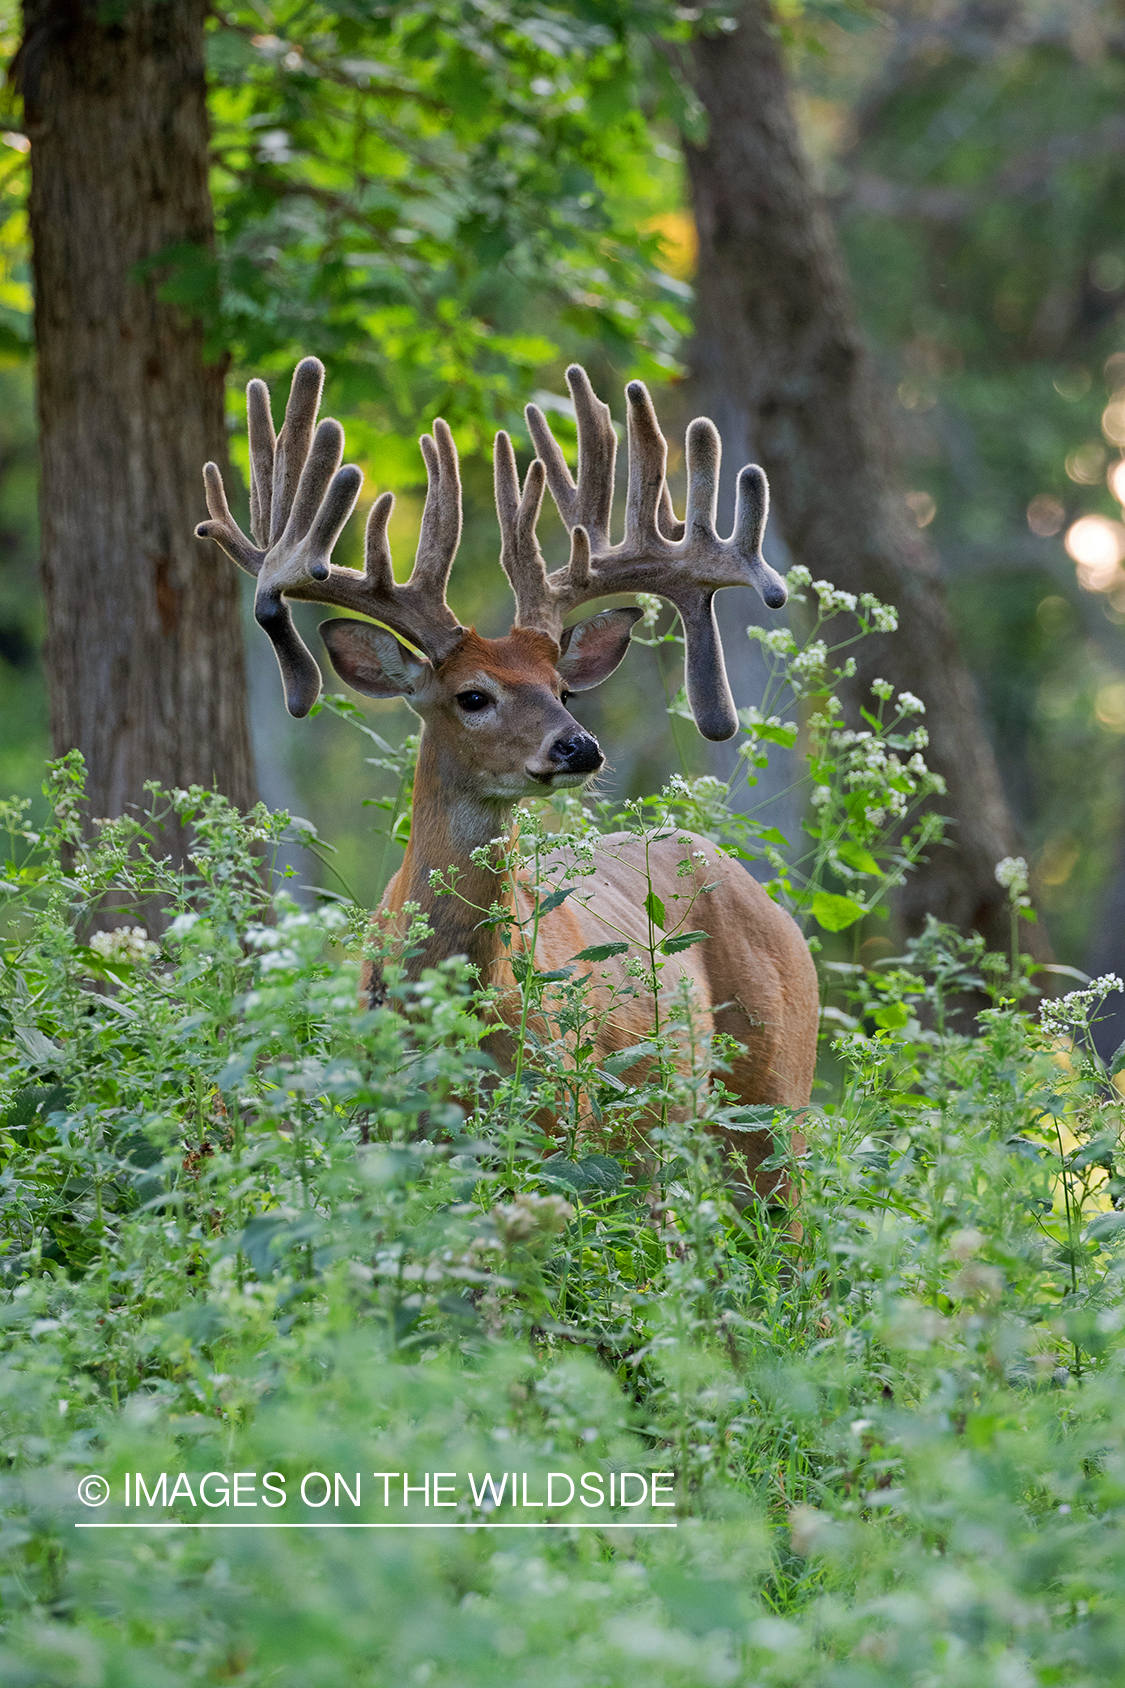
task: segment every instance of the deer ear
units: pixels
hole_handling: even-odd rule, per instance
[[[556,668],[569,690],[576,691],[590,689],[598,685],[614,671],[624,657],[630,641],[631,629],[643,612],[636,608],[620,608],[605,611],[594,617],[567,628],[561,638],[561,656]]]
[[[336,672],[349,686],[366,695],[385,698],[412,694],[430,673],[430,662],[407,649],[392,633],[369,623],[348,619],[334,619],[322,623],[319,629]]]

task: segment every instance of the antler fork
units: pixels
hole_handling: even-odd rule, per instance
[[[232,519],[219,470],[212,462],[203,468],[210,520],[196,527],[198,536],[214,538],[238,566],[256,577],[255,618],[272,640],[285,687],[287,708],[293,716],[305,716],[320,693],[320,669],[298,633],[285,598],[319,602],[375,618],[409,640],[436,664],[449,654],[465,633],[445,601],[446,584],[461,534],[461,493],[456,449],[447,425],[439,419],[420,443],[427,470],[428,488],[414,568],[406,584],[395,583],[387,531],[395,495],[385,492],[374,502],[366,524],[364,573],[331,564],[330,555],[357,501],[363,477],[357,465],[341,465],[345,435],[339,422],[326,418],[315,426],[326,372],[319,360],[310,356],[296,366],[282,432],[275,438],[266,384],[254,379],[247,388],[251,481],[251,543]]]
[[[739,471],[734,531],[728,540],[720,539],[714,526],[721,445],[715,425],[704,419],[693,420],[687,431],[688,492],[684,523],[676,521],[666,480],[667,447],[646,387],[639,381],[628,384],[628,486],[624,538],[615,546],[609,538],[617,441],[607,406],[598,400],[583,369],[575,364],[566,371],[578,424],[579,470],[576,484],[540,408],[529,404],[525,416],[538,453],[520,491],[514,453],[507,433],[497,435],[495,458],[496,499],[503,537],[502,560],[517,600],[516,626],[538,629],[559,639],[566,615],[581,603],[612,593],[646,591],[665,597],[678,608],[685,630],[687,695],[698,729],[708,739],[727,739],[737,730],[737,719],[713,611],[713,594],[725,586],[752,585],[772,609],[786,603],[786,585],[760,554],[768,510],[768,486],[764,472],[753,464]],[[534,532],[546,484],[572,539],[569,564],[549,575]]]

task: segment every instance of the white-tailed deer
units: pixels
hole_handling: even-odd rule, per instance
[[[507,637],[489,640],[458,624],[444,597],[462,526],[457,451],[444,421],[420,441],[429,482],[415,564],[408,582],[395,583],[387,537],[394,494],[382,493],[369,512],[364,573],[331,565],[331,551],[359,496],[361,471],[342,464],[343,431],[335,420],[316,422],[325,371],[310,357],[297,366],[281,435],[275,438],[266,386],[259,380],[248,385],[252,544],[233,522],[216,465],[203,470],[211,519],[197,527],[257,580],[255,617],[273,641],[291,715],[305,715],[319,694],[322,675],[293,624],[286,597],[329,604],[373,619],[327,621],[320,628],[336,672],[353,688],[374,697],[403,696],[423,721],[410,842],[376,918],[391,922],[412,902],[428,917],[433,936],[411,965],[417,970],[463,953],[486,982],[510,988],[509,1029],[518,1019],[519,994],[501,933],[479,913],[506,896],[522,921],[531,913],[531,892],[487,867],[520,799],[586,783],[604,764],[600,747],[565,708],[569,695],[600,684],[622,661],[639,609],[613,608],[567,627],[564,618],[579,605],[611,594],[642,591],[668,598],[680,612],[686,638],[687,693],[698,727],[709,739],[727,738],[737,725],[711,605],[717,588],[753,584],[772,608],[785,603],[785,585],[760,555],[769,497],[763,472],[752,465],[740,471],[734,534],[720,541],[714,523],[720,442],[711,422],[696,419],[687,432],[688,489],[685,522],[676,521],[665,477],[666,447],[648,393],[639,381],[628,386],[628,486],[624,538],[614,546],[610,533],[617,440],[609,412],[577,365],[567,372],[578,424],[577,485],[539,408],[525,413],[538,455],[521,488],[510,438],[496,435],[495,482],[504,566],[516,598],[516,622]],[[740,865],[693,837],[691,875],[681,872],[685,851],[678,831],[650,849],[648,872],[663,903],[692,896],[691,925],[710,934],[667,966],[692,980],[703,1033],[727,1032],[746,1048],[723,1078],[743,1102],[801,1106],[809,1101],[816,1046],[819,992],[811,956],[795,924]],[[648,941],[642,845],[616,834],[597,858],[597,873],[539,921],[534,963],[547,971],[563,967],[581,950],[625,935]],[[620,995],[624,958],[598,965],[593,984],[609,1006],[596,1057],[638,1044],[651,1028],[651,998]],[[546,483],[571,538],[568,565],[548,575],[535,532]],[[740,1134],[732,1143],[754,1167],[771,1149],[770,1136]],[[438,895],[430,878],[455,869],[459,895]]]

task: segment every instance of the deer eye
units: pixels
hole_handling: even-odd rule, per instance
[[[456,700],[461,708],[466,712],[471,713],[478,712],[489,706],[493,701],[489,695],[479,690],[468,690],[456,695]]]
[[[568,703],[572,693],[564,687],[560,692],[560,701],[564,706]]]

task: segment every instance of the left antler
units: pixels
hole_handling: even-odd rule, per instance
[[[688,502],[683,524],[675,519],[665,475],[667,450],[649,394],[641,381],[628,384],[628,486],[624,538],[617,546],[610,542],[616,439],[608,408],[596,398],[585,372],[575,364],[566,371],[578,424],[579,470],[576,484],[540,408],[529,404],[525,416],[539,456],[530,466],[521,495],[514,454],[507,433],[497,435],[495,459],[496,498],[503,539],[502,558],[517,600],[516,626],[538,629],[559,640],[566,614],[584,602],[613,593],[644,591],[663,596],[677,607],[685,627],[687,696],[699,731],[710,740],[727,739],[738,726],[712,604],[715,591],[727,586],[754,585],[769,608],[781,607],[788,597],[783,580],[761,557],[761,543],[768,513],[768,483],[757,465],[739,471],[734,529],[730,539],[720,540],[714,525],[721,443],[713,423],[700,418],[687,429]],[[545,485],[549,488],[572,540],[568,565],[548,575],[535,533]]]
[[[254,379],[247,390],[251,478],[251,523],[255,544],[248,540],[231,517],[219,469],[211,462],[203,468],[210,520],[196,527],[198,536],[214,538],[238,565],[256,577],[255,618],[272,640],[285,686],[287,707],[293,716],[305,716],[321,691],[321,671],[295,628],[285,597],[331,605],[374,618],[413,643],[436,664],[449,655],[465,634],[445,600],[446,585],[461,534],[461,493],[456,449],[447,425],[439,419],[420,442],[429,480],[415,565],[407,583],[394,582],[387,528],[395,497],[387,491],[376,500],[367,519],[364,573],[331,564],[330,555],[359,495],[363,475],[356,465],[341,466],[345,433],[338,422],[325,418],[314,428],[324,380],[324,365],[310,356],[296,367],[282,433],[275,439],[266,384]]]

